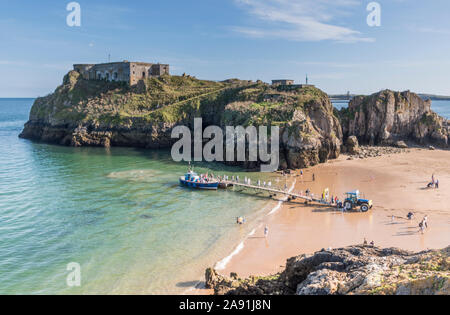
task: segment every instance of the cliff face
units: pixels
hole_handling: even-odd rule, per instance
[[[210,125],[226,126],[275,125],[280,126],[281,160],[281,168],[310,166],[339,156],[342,135],[341,128],[327,95],[315,88],[308,88],[291,91],[282,91],[266,84],[235,80],[217,82],[198,80],[188,76],[164,76],[143,81],[136,87],[131,88],[121,83],[83,80],[78,72],[71,71],[65,77],[62,85],[52,94],[36,100],[32,108],[29,119],[20,137],[71,146],[127,146],[153,148],[169,148],[178,139],[171,139],[171,131],[177,125],[184,125],[192,128],[194,117],[203,117],[203,127]],[[258,163],[244,163],[247,168],[257,167]]]
[[[323,250],[311,255],[302,255],[288,259],[285,270],[279,274],[267,277],[252,277],[248,279],[240,279],[236,274],[232,274],[230,278],[219,275],[212,269],[206,269],[206,287],[214,289],[215,294],[242,295],[279,295],[283,294],[314,295],[349,295],[353,294],[364,295],[374,294],[387,295],[448,295],[450,291],[450,247],[437,251],[427,251],[419,253],[414,253],[394,248],[382,249],[370,246],[352,246],[344,248],[329,250]]]
[[[332,105],[327,95],[318,89],[309,87],[292,91],[285,91],[265,85],[258,88],[243,90],[238,96],[238,101],[229,104],[225,107],[221,125],[238,125],[247,126],[251,125],[280,126],[280,164],[282,169],[291,168],[302,168],[311,166],[339,157],[342,137],[341,127],[337,118],[334,114]]]
[[[385,90],[369,96],[357,96],[350,103],[348,109],[344,109],[340,111],[340,116],[345,137],[352,136],[356,136],[361,143],[376,144],[392,144],[396,141],[401,140],[412,140],[422,144],[432,143],[444,147],[448,147],[448,130],[443,127],[443,119],[435,113],[431,111],[431,101],[424,101],[418,95],[408,91],[404,92],[394,92],[389,90]]]

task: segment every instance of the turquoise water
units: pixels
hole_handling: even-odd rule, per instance
[[[447,119],[450,119],[450,101],[448,100],[435,100],[433,101],[432,102],[432,107],[431,105],[432,110],[439,114],[441,116]],[[348,106],[348,101],[344,101],[338,100],[340,101],[334,101],[332,102],[334,107],[338,109],[340,109]]]
[[[259,218],[270,210],[272,203],[265,198],[246,195],[231,191],[196,191],[178,186],[178,178],[186,169],[186,165],[173,162],[167,152],[119,148],[73,148],[36,143],[18,138],[32,105],[33,99],[0,99],[0,294],[39,294],[149,293],[153,294],[186,292],[201,279],[205,269],[231,253],[236,246],[258,223]],[[81,287],[69,288],[66,283],[67,264],[74,262],[81,264]],[[197,172],[211,171],[217,174],[237,174],[236,169],[210,163],[207,168],[198,167]],[[234,218],[243,214],[250,223],[243,227],[236,226]],[[258,174],[241,173],[255,179],[262,176]]]

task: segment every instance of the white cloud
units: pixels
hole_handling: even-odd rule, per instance
[[[251,37],[260,38],[280,38],[295,41],[317,41],[330,40],[342,42],[371,42],[375,39],[365,37],[358,31],[348,27],[340,25],[336,22],[337,18],[342,18],[349,16],[351,9],[361,5],[361,1],[357,0],[233,0],[240,6],[254,16],[260,21],[264,22],[264,26],[254,27],[243,27],[245,26],[234,27],[233,30]],[[361,15],[363,19],[365,15]]]

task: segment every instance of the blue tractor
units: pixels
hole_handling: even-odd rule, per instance
[[[366,212],[373,207],[373,205],[372,200],[369,200],[361,197],[359,190],[354,190],[354,191],[346,193],[346,198],[344,202],[344,208],[348,211],[358,208],[363,212]]]

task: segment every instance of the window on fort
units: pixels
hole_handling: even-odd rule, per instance
[[[109,80],[109,73],[106,73],[106,80]]]
[[[97,79],[100,80],[101,80],[101,73],[98,73],[97,75]]]
[[[146,76],[145,71],[144,73],[143,71],[142,75],[145,79]]]
[[[117,80],[118,78],[118,73],[116,72],[114,72],[113,76],[113,80]]]

